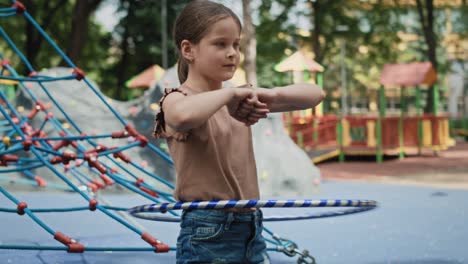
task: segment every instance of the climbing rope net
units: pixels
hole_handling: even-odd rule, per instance
[[[86,251],[146,251],[165,252],[176,250],[124,218],[121,213],[130,214],[140,218],[162,221],[176,222],[181,219],[177,209],[191,209],[271,207],[350,207],[340,211],[296,216],[267,217],[264,221],[293,220],[335,216],[365,211],[376,207],[375,201],[359,200],[285,200],[215,201],[184,203],[177,203],[170,193],[155,187],[144,180],[156,181],[173,190],[173,185],[158,175],[149,171],[132,160],[125,152],[134,148],[147,148],[173,167],[172,159],[124,120],[87,78],[85,72],[76,66],[54,42],[31,16],[21,2],[12,0],[12,7],[0,8],[0,19],[17,16],[23,16],[63,59],[73,72],[65,76],[48,76],[38,73],[0,25],[0,34],[28,70],[30,75],[24,76],[17,73],[7,58],[0,54],[1,65],[0,80],[16,82],[21,90],[35,103],[28,113],[20,113],[0,88],[0,111],[3,118],[0,118],[0,166],[5,168],[0,170],[0,180],[10,182],[32,184],[42,188],[59,188],[75,192],[81,196],[84,202],[82,207],[56,208],[29,208],[27,201],[21,201],[5,188],[0,185],[0,192],[14,204],[16,208],[0,208],[0,212],[14,213],[27,216],[64,246],[33,246],[0,244],[0,249],[45,250],[62,250],[74,253],[80,253]],[[85,246],[74,239],[55,229],[36,215],[47,212],[71,212],[84,210],[99,211],[135,233],[148,243],[149,247],[99,247]],[[102,102],[122,125],[122,130],[103,134],[87,135],[88,131],[83,131],[48,90],[47,83],[66,81],[83,82]],[[154,204],[128,208],[124,208],[107,205],[96,195],[101,190],[117,185],[147,199]],[[298,245],[289,239],[285,239],[265,228],[265,238],[269,245],[267,250],[283,252],[289,256],[298,256],[301,263],[315,263],[307,250],[299,250]],[[42,176],[34,174],[37,169],[44,169],[64,184],[48,183]],[[32,82],[46,94],[49,102],[40,101],[32,89],[27,88]],[[52,105],[69,125],[65,126],[50,109]],[[120,145],[114,146],[97,143],[101,139],[110,139]],[[26,178],[12,179],[12,173],[21,173]],[[36,126],[32,122],[41,124]]]

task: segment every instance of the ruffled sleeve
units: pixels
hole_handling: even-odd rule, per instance
[[[166,97],[170,94],[174,92],[182,93],[183,95],[187,96],[187,93],[186,93],[178,88],[168,88],[164,90],[164,94],[162,98],[160,99],[159,104],[159,108],[156,114],[155,119],[155,124],[153,132],[153,137],[158,138],[171,138],[171,137],[179,141],[183,141],[188,137],[189,133],[190,132],[176,132],[172,134],[168,134],[166,133],[165,124],[165,120],[163,108],[163,103]]]

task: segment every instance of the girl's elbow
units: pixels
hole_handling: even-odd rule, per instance
[[[324,100],[326,96],[326,94],[324,90],[320,89],[319,94],[317,97],[318,97],[318,102],[320,102]]]
[[[312,100],[308,101],[310,102],[309,108],[312,108],[316,106],[325,99],[326,95],[326,94],[321,88],[317,86],[315,91],[312,96]]]

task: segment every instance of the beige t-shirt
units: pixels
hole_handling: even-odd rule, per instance
[[[226,106],[219,110],[202,125],[185,133],[176,133],[169,136],[165,131],[164,112],[157,113],[156,119],[155,136],[161,138],[166,138],[172,158],[174,162],[177,174],[174,196],[179,201],[239,200],[244,199],[259,199],[259,191],[256,170],[256,166],[253,149],[251,128],[231,117]],[[172,92],[181,92],[189,97],[197,92],[183,86],[178,89],[167,89],[164,96],[160,101],[161,111],[163,102],[166,96]]]

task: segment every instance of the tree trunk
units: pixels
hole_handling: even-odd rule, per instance
[[[423,31],[425,40],[427,47],[426,55],[428,59],[432,64],[437,74],[438,65],[436,55],[437,42],[436,37],[434,30],[434,9],[433,0],[425,0],[425,6],[422,2],[422,0],[416,0],[418,13]],[[427,113],[433,112],[433,104],[434,100],[433,91],[435,87],[431,86],[428,91],[426,106],[424,110]]]
[[[126,21],[123,25],[122,41],[120,47],[121,57],[119,63],[117,67],[117,86],[115,90],[115,98],[121,100],[125,100],[128,98],[124,98],[124,93],[126,78],[127,66],[129,62],[130,57],[129,50],[129,42],[130,34],[129,30],[130,25],[129,25],[128,21],[132,21],[132,17],[134,16],[135,6],[135,1],[130,1],[128,6],[127,13]]]
[[[94,12],[102,1],[103,0],[81,0],[76,2],[72,17],[72,26],[70,36],[70,41],[66,50],[67,56],[74,62],[78,62],[81,55],[86,42],[88,31],[88,23],[90,15]],[[62,66],[69,66],[63,59],[60,64]]]
[[[41,46],[43,42],[44,38],[31,23],[27,22],[26,25],[26,44],[25,42],[26,57],[30,63],[34,67],[39,68],[42,66],[36,64],[36,59],[40,50]],[[23,1],[23,2],[31,16],[36,19],[34,14],[36,14],[35,9],[48,10],[47,15],[42,19],[42,23],[38,20],[39,24],[44,31],[46,31],[51,23],[54,16],[62,7],[66,4],[67,0],[62,0],[53,5],[52,6],[50,1],[44,1],[42,7],[39,7],[38,4],[30,0]],[[25,75],[29,74],[29,70],[27,68],[24,73]]]
[[[259,84],[257,83],[256,68],[256,43],[255,28],[253,24],[252,19],[251,12],[252,14],[251,5],[251,0],[242,0],[244,29],[243,31],[244,35],[243,40],[242,47],[244,54],[244,61],[243,66],[246,76],[247,82],[251,84],[255,87]]]
[[[312,36],[312,43],[313,49],[315,56],[315,61],[321,64],[323,60],[323,54],[321,45],[320,40],[320,36],[322,33],[321,22],[320,24],[321,17],[320,19],[321,13],[321,4],[320,0],[313,1],[309,0],[309,3],[312,9],[313,19],[313,24],[314,26]]]

